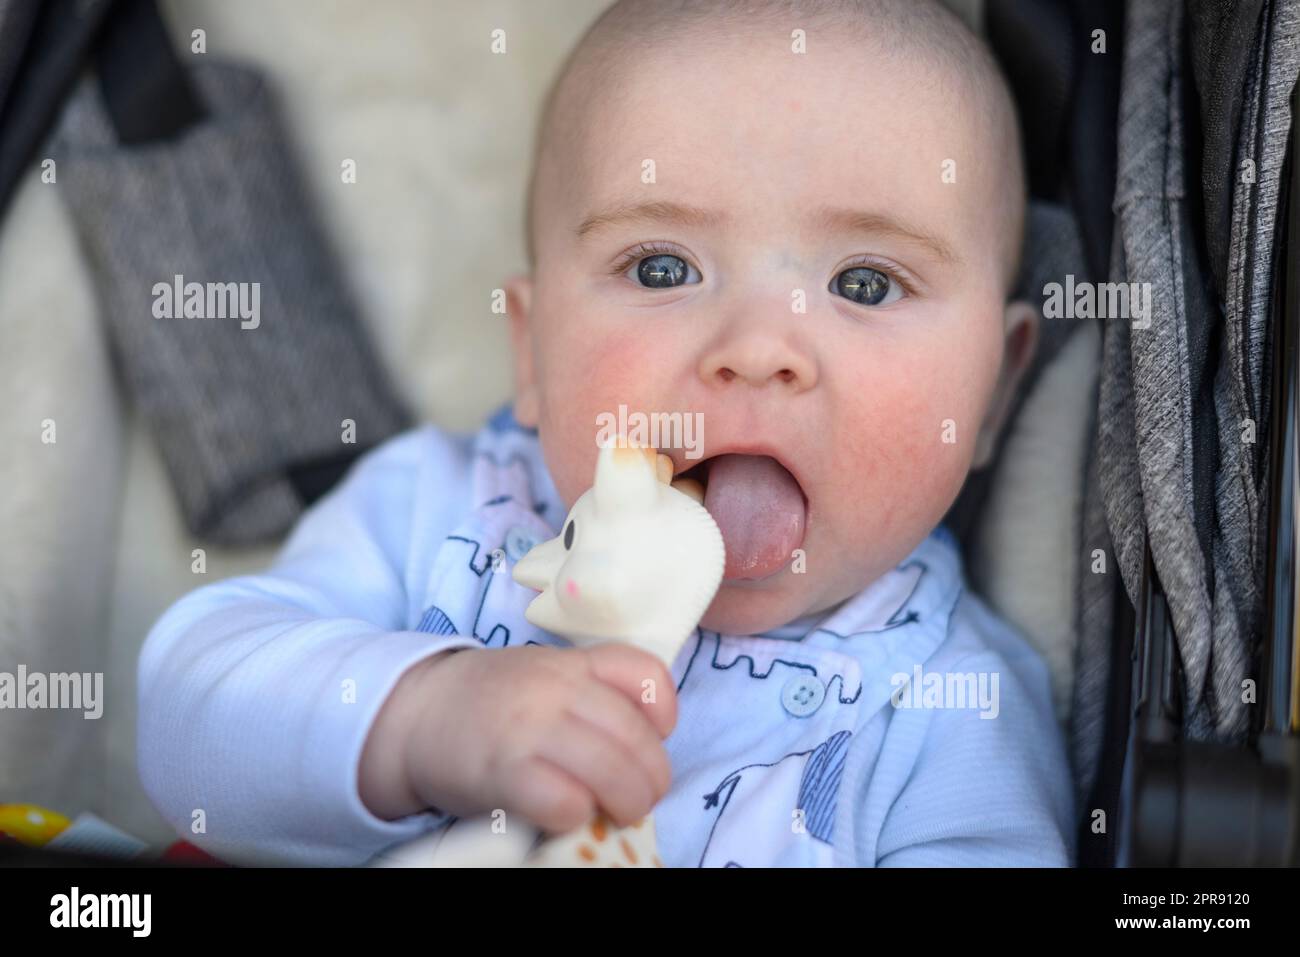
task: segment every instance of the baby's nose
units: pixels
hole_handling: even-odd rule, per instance
[[[705,384],[743,382],[758,387],[774,384],[802,391],[812,388],[818,379],[817,363],[810,351],[781,332],[758,329],[739,330],[725,338],[706,351],[700,362],[699,373]]]

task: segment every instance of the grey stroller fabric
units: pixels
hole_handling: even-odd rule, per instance
[[[314,470],[336,471],[362,450],[406,426],[407,417],[386,383],[306,200],[272,98],[255,72],[211,62],[192,71],[209,115],[176,139],[131,146],[119,144],[96,85],[90,77],[78,87],[52,140],[60,192],[65,196],[95,275],[124,385],[155,434],[191,531],[219,543],[248,543],[277,535],[288,528],[305,505],[301,477]],[[166,295],[155,284],[175,287],[179,275],[185,284],[244,284],[245,306],[261,300],[258,318],[160,318],[155,309]],[[346,443],[344,420],[355,422],[355,444]],[[181,316],[182,302],[172,302],[173,316]]]
[[[1300,2],[1266,2],[1250,66],[1239,125],[1226,271],[1225,297],[1227,324],[1223,343],[1226,361],[1221,365],[1220,388],[1216,388],[1223,443],[1247,419],[1262,428],[1268,420],[1268,336],[1275,278],[1272,268],[1280,189],[1290,122],[1289,95],[1300,71]],[[1267,492],[1266,436],[1262,433],[1253,448],[1242,446],[1238,438],[1241,504],[1251,528],[1251,548],[1232,553],[1232,574],[1258,582],[1258,600],[1263,600],[1265,530],[1260,524]],[[1223,472],[1223,481],[1230,482],[1233,473]]]
[[[1120,110],[1118,177],[1115,202],[1119,239],[1113,280],[1147,284],[1152,292],[1149,328],[1135,328],[1125,319],[1111,319],[1106,328],[1099,412],[1100,476],[1118,564],[1131,599],[1138,604],[1145,534],[1149,536],[1154,565],[1167,595],[1185,675],[1185,730],[1191,738],[1205,737],[1220,729],[1232,737],[1246,730],[1239,689],[1246,672],[1245,636],[1236,613],[1242,601],[1231,591],[1244,583],[1219,582],[1217,603],[1212,592],[1213,561],[1202,548],[1196,522],[1196,454],[1192,432],[1196,424],[1191,400],[1207,359],[1186,311],[1183,263],[1187,238],[1181,227],[1186,193],[1183,126],[1182,6],[1156,0],[1137,0],[1129,6],[1124,82]]]
[[[17,74],[27,41],[34,26],[39,8],[37,4],[21,0],[0,0],[0,108],[5,103],[13,78]]]
[[[1076,602],[1075,632],[1077,641],[1074,658],[1075,678],[1073,688],[1068,739],[1075,786],[1076,807],[1083,808],[1097,781],[1106,728],[1108,690],[1115,644],[1114,631],[1115,568],[1099,474],[1099,449],[1095,442],[1089,450],[1084,481],[1080,533],[1079,578]],[[1096,572],[1095,554],[1099,549],[1106,558],[1105,572]]]
[[[1228,315],[1219,315],[1190,227],[1184,122],[1190,76],[1183,58],[1183,5],[1159,0],[1136,0],[1129,6],[1119,132],[1119,169],[1116,193],[1117,233],[1112,280],[1150,284],[1152,309],[1148,329],[1114,318],[1107,323],[1099,404],[1099,474],[1107,519],[1124,583],[1135,605],[1139,596],[1145,536],[1169,604],[1184,675],[1184,734],[1192,740],[1244,741],[1250,719],[1242,691],[1262,605],[1259,472],[1256,445],[1266,439],[1259,409],[1269,282],[1269,247],[1261,247],[1261,233],[1271,233],[1286,121],[1269,103],[1274,96],[1283,106],[1295,73],[1295,4],[1269,4],[1272,35],[1247,103],[1239,150],[1257,163],[1257,182],[1240,186],[1234,201]],[[1259,147],[1261,123],[1282,137],[1266,151]]]

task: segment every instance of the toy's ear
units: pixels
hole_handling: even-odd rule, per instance
[[[597,511],[609,514],[648,509],[657,502],[658,468],[655,449],[638,447],[621,447],[617,442],[609,442],[600,449],[593,489]]]

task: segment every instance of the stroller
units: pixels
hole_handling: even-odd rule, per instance
[[[1062,623],[1073,648],[1068,728],[1079,815],[1078,863],[1083,866],[1300,864],[1300,580],[1300,179],[1300,145],[1288,137],[1300,109],[1300,0],[983,0],[980,21],[1010,83],[1021,115],[1031,200],[1020,297],[1042,303],[1047,284],[1064,281],[1149,290],[1150,310],[1140,317],[1046,319],[1028,390],[1081,334],[1100,365],[1097,387],[1077,414],[1091,423],[1074,527],[1074,600]],[[82,58],[94,54],[119,142],[182,150],[205,125],[204,108],[173,53],[150,2],[121,0],[91,6],[80,36],[34,34],[60,53],[63,80],[39,84],[49,102],[0,105],[0,216],[19,175],[37,158]],[[146,324],[124,322],[131,313],[122,303],[112,335],[126,365],[125,385],[157,432],[175,482],[196,491],[184,504],[190,529],[215,541],[248,542],[275,536],[338,479],[363,445],[338,458],[336,436],[278,435],[257,416],[236,423],[243,444],[256,440],[259,468],[280,476],[283,494],[256,502],[222,475],[234,451],[202,447],[202,434],[168,430],[154,370],[129,365],[150,352]],[[337,347],[319,357],[303,395],[351,389],[344,407],[373,409],[372,444],[408,421],[352,329],[345,290],[333,289],[322,308],[302,308],[318,330],[322,314],[338,315]],[[336,273],[325,264],[277,261],[277,250],[318,248],[296,192],[283,190],[293,201],[263,214],[296,234],[291,242],[269,233],[248,255],[268,272],[297,270],[305,288],[328,286]],[[946,521],[966,546],[973,578],[981,574],[972,532],[992,493],[991,470],[970,479]],[[271,350],[241,379],[248,410],[273,407],[277,387],[307,366],[277,371],[284,350]],[[223,381],[247,355],[204,348],[167,372],[176,382]],[[187,273],[222,274],[209,260],[222,244],[187,250]],[[81,231],[122,241],[132,230],[92,222],[72,203]],[[106,255],[100,278],[104,300],[126,284]],[[253,240],[242,222],[226,246],[247,250]],[[174,196],[185,196],[187,166],[177,163]],[[240,163],[261,162],[246,144]],[[177,218],[155,214],[159,230]]]
[[[1130,0],[1126,3],[988,0],[987,34],[1014,88],[1025,133],[1032,209],[1023,297],[1042,302],[1043,280],[1061,281],[1063,273],[1149,292],[1149,314],[1103,317],[1097,409],[1079,519],[1075,675],[1069,735],[1077,786],[1080,866],[1294,865],[1300,862],[1300,666],[1297,616],[1300,367],[1300,165],[1287,135],[1300,108],[1300,5],[1290,0]],[[1042,363],[1050,360],[1073,330],[1045,319]]]

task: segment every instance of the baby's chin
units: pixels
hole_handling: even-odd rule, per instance
[[[700,627],[725,634],[742,635],[759,634],[785,625],[807,614],[817,606],[814,597],[807,594],[805,589],[794,587],[775,587],[771,578],[764,581],[724,581],[717,594],[700,621]]]

